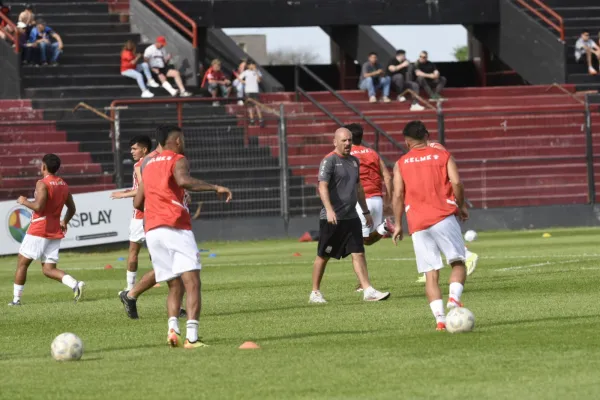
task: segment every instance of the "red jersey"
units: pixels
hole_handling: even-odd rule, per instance
[[[140,167],[140,169],[144,158],[139,159],[134,165],[133,174],[133,183],[132,190],[136,190],[139,186],[138,177],[136,173],[136,168]],[[145,217],[144,216],[143,212],[138,210],[134,208],[132,219],[142,219]]]
[[[158,227],[164,226],[184,230],[191,230],[191,218],[188,210],[184,204],[185,190],[177,185],[173,175],[173,172],[176,162],[185,157],[169,150],[165,150],[147,162],[143,170],[143,176],[145,199],[145,231],[147,232]]]
[[[69,189],[67,185],[62,178],[52,175],[48,175],[40,181],[47,187],[47,200],[44,209],[38,212],[34,212],[27,234],[34,236],[52,239],[61,239],[65,237],[60,227],[60,220],[62,211],[68,197]]]
[[[447,150],[444,146],[437,142],[429,141],[427,143],[428,147],[429,146],[433,148],[434,148],[447,151]]]
[[[383,192],[382,175],[380,162],[380,158],[376,151],[361,145],[353,145],[350,154],[356,157],[360,160],[360,167],[359,171],[360,175],[360,181],[363,187],[365,193],[365,197],[369,198],[377,196],[382,196]]]
[[[405,188],[405,208],[410,234],[429,228],[449,216],[458,212],[458,208],[454,198],[454,192],[448,176],[447,164],[451,154],[446,151],[429,146],[410,150],[397,161],[401,172]]]
[[[131,64],[131,63],[136,57],[134,53],[132,51],[128,50],[123,50],[121,53],[121,73],[130,69],[135,69],[135,65]]]

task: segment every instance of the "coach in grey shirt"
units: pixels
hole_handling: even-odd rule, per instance
[[[338,259],[351,255],[355,272],[362,288],[365,301],[376,301],[388,299],[390,292],[383,293],[376,290],[370,285],[364,249],[361,222],[356,211],[357,200],[360,205],[368,226],[372,226],[373,222],[366,203],[365,196],[359,177],[359,160],[355,157],[350,155],[352,145],[351,138],[351,132],[345,128],[340,128],[335,133],[334,143],[335,149],[322,160],[319,170],[319,192],[323,205],[320,216],[320,232],[317,255],[313,268],[313,288],[309,299],[309,303],[327,303],[320,291],[320,285],[328,260],[332,257]]]

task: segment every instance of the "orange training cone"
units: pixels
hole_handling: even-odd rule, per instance
[[[302,255],[298,252],[296,252],[292,254],[294,255],[292,256],[296,257],[300,257]]]
[[[313,240],[313,239],[309,232],[306,232],[300,237],[299,242],[312,242]]]
[[[106,269],[113,269],[112,265],[107,265],[103,268]]]
[[[157,288],[161,287],[160,283],[157,283],[152,287]]]
[[[240,347],[239,345],[239,349],[260,349],[260,347],[257,343],[250,341],[245,341]]]

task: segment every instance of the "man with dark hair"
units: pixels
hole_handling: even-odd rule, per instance
[[[378,55],[374,52],[369,53],[368,61],[365,62],[362,67],[359,83],[359,89],[368,91],[369,102],[373,103],[377,103],[376,92],[378,89],[382,89],[383,93],[382,100],[386,103],[390,102],[389,95],[390,92],[391,78],[385,74],[385,71],[378,61]]]
[[[161,131],[157,133],[162,152],[150,160],[144,168],[138,190],[134,200],[134,207],[145,212],[145,221],[144,226],[148,247],[152,257],[152,262],[157,282],[167,282],[169,289],[167,301],[168,315],[168,344],[173,347],[179,347],[181,343],[178,320],[183,292],[187,295],[187,309],[188,315],[185,348],[192,349],[206,346],[198,337],[198,329],[201,304],[200,287],[200,271],[201,267],[199,253],[194,235],[191,229],[191,217],[187,208],[184,204],[185,190],[197,192],[214,191],[219,196],[225,196],[227,203],[232,197],[230,189],[192,178],[189,173],[189,165],[184,153],[184,137],[180,128],[176,127],[168,133]],[[132,299],[128,298],[127,292],[123,292],[120,297],[126,306]]]
[[[127,263],[127,285],[126,290],[131,290],[135,284],[138,267],[138,256],[145,238],[143,227],[143,212],[134,209],[129,229],[129,240],[130,242]],[[118,199],[131,198],[135,197],[141,178],[141,165],[144,159],[150,151],[152,146],[151,139],[145,135],[140,135],[131,139],[129,145],[133,160],[135,161],[133,173],[133,187],[129,190],[115,192],[111,194],[111,199]]]
[[[576,42],[575,47],[575,59],[577,63],[585,63],[588,67],[588,73],[595,76],[598,72],[594,67],[592,56],[593,54],[600,62],[600,48],[590,36],[589,31],[584,31]]]
[[[445,86],[447,81],[445,77],[441,76],[434,63],[430,62],[428,59],[428,54],[425,50],[420,53],[419,59],[415,64],[415,73],[417,82],[426,92],[431,99],[439,99],[441,91]]]
[[[63,179],[55,175],[61,164],[60,158],[54,154],[46,154],[42,160],[41,169],[42,179],[37,181],[34,201],[29,201],[24,195],[18,198],[17,203],[33,211],[29,227],[19,250],[17,269],[15,275],[13,299],[9,306],[20,306],[28,268],[34,260],[40,260],[42,264],[42,271],[47,277],[61,282],[73,291],[74,301],[77,302],[83,298],[85,283],[77,280],[56,267],[59,257],[60,242],[65,235],[70,221],[75,214],[76,208],[68,186]],[[67,210],[61,222],[61,212],[66,205]],[[19,214],[14,214],[20,219]]]
[[[390,60],[387,67],[387,71],[396,89],[398,95],[397,97],[398,101],[402,102],[406,101],[406,97],[401,94],[408,88],[417,94],[419,93],[419,86],[414,80],[413,82],[414,67],[406,57],[406,51],[401,49],[396,52],[396,56]],[[410,111],[423,111],[424,107],[419,104],[416,98],[413,97]]]
[[[362,145],[363,131],[363,127],[357,123],[354,123],[343,126],[352,133],[352,148],[350,154],[360,160],[360,182],[363,188],[368,209],[373,221],[372,225],[368,226],[365,218],[362,214],[359,203],[356,206],[356,210],[361,221],[362,225],[363,243],[368,246],[378,242],[384,235],[393,233],[394,229],[392,222],[388,219],[383,218],[384,204],[389,204],[392,192],[392,177],[384,163],[377,152],[372,149]],[[385,198],[383,187],[385,182]]]
[[[50,59],[50,63],[54,66],[58,65],[58,59],[64,46],[61,36],[48,26],[46,24],[44,20],[38,20],[36,23],[36,27],[32,28],[29,38],[30,47],[38,48],[40,56],[40,65],[48,65],[48,56]],[[55,41],[51,42],[53,38]]]
[[[361,223],[357,213],[357,202],[369,228],[374,224],[366,203],[365,196],[359,177],[359,160],[350,154],[352,145],[351,140],[351,133],[347,128],[343,127],[336,130],[333,143],[336,149],[327,155],[321,162],[318,176],[319,184],[319,194],[323,204],[320,216],[320,233],[317,256],[314,262],[312,280],[313,288],[309,298],[309,303],[327,303],[320,290],[320,285],[327,263],[331,257],[341,259],[351,254],[354,269],[363,291],[363,300],[368,301],[375,301],[384,300],[391,296],[389,292],[382,293],[372,287],[369,279],[361,229]]]
[[[464,199],[464,192],[455,161],[447,151],[430,146],[427,142],[429,134],[424,124],[420,121],[412,121],[405,126],[403,133],[409,151],[399,159],[394,168],[394,189],[393,206],[396,219],[396,228],[393,234],[394,243],[403,238],[402,217],[406,214],[415,253],[418,272],[426,274],[426,294],[437,325],[436,330],[445,330],[445,314],[441,291],[439,285],[439,270],[444,266],[440,253],[444,253],[448,264],[452,266],[450,278],[449,298],[446,307],[450,309],[463,306],[460,300],[466,279],[465,248],[459,224],[455,216],[457,215],[463,220],[468,219],[468,211],[463,207]]]

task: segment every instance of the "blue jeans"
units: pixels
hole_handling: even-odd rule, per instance
[[[148,90],[147,89],[143,76],[145,75],[146,79],[149,80],[153,79],[150,71],[149,66],[146,62],[136,65],[135,69],[132,68],[122,72],[122,76],[128,77],[137,80],[138,85],[142,91]],[[144,75],[141,74],[142,70]]]
[[[229,89],[228,86],[215,83],[208,83],[207,88],[210,93],[213,94],[213,92],[217,92],[216,93],[215,97],[219,97],[219,89],[221,93],[221,97],[227,97]]]
[[[41,42],[38,46],[40,53],[40,63],[47,63],[48,54],[50,54],[50,62],[52,63],[57,61],[61,51],[57,42],[51,43]]]
[[[390,91],[391,79],[388,75],[384,77],[380,77],[377,85],[374,85],[373,77],[365,78],[360,82],[359,87],[360,90],[367,90],[370,98],[376,96],[376,92],[378,89],[382,89],[384,97],[389,97]]]

